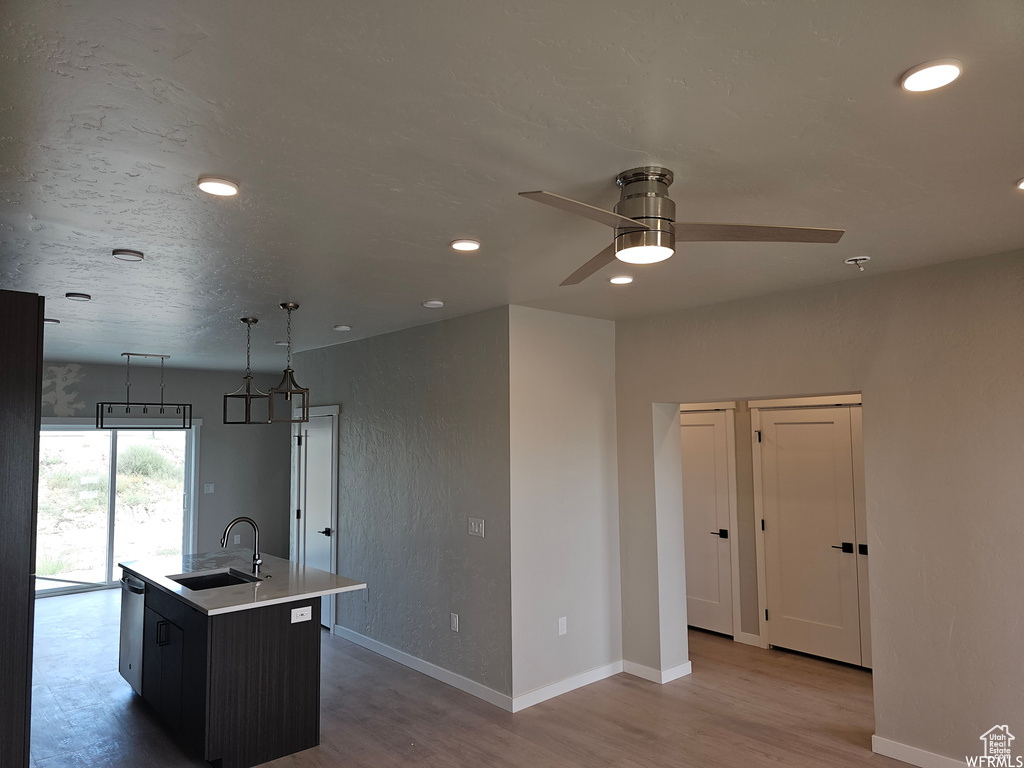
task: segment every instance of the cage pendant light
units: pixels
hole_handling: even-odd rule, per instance
[[[240,319],[246,326],[247,341],[246,352],[246,367],[243,383],[237,391],[223,395],[223,424],[262,424],[269,423],[269,406],[270,396],[254,386],[251,371],[251,327],[258,322],[258,318],[246,317]]]
[[[309,421],[309,390],[300,386],[295,380],[293,370],[291,366],[291,313],[299,308],[298,304],[291,302],[286,302],[279,305],[287,311],[287,365],[280,383],[270,390],[269,411],[269,420],[273,423],[303,423]]]

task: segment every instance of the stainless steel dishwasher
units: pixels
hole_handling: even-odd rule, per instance
[[[141,695],[142,691],[143,638],[145,601],[145,583],[122,571],[121,586],[121,613],[119,671],[123,678],[131,685],[135,692]]]

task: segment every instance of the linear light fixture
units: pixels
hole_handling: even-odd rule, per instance
[[[169,355],[124,352],[121,356],[126,358],[126,393],[124,402],[98,402],[96,406],[96,429],[168,430],[173,429],[190,429],[192,425],[192,403],[164,403],[164,364]],[[130,368],[132,357],[160,359],[160,399],[158,403],[131,401],[130,392],[131,383]],[[165,416],[170,409],[174,409],[174,415],[181,417],[180,425],[176,419],[165,424],[150,422],[140,425],[132,425],[132,419],[138,421],[147,416]],[[107,421],[118,421],[112,425]],[[152,408],[156,413],[149,413]]]

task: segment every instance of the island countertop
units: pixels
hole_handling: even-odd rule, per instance
[[[173,595],[200,612],[210,616],[332,594],[365,589],[366,583],[313,568],[270,555],[262,555],[263,562],[259,576],[260,581],[202,590],[191,590],[168,577],[232,568],[247,574],[251,572],[252,550],[226,549],[184,556],[123,562],[118,565],[126,572],[169,594]]]

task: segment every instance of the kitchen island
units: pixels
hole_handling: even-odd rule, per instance
[[[123,599],[140,601],[134,613],[122,608],[121,671],[186,751],[221,768],[248,768],[319,744],[320,660],[320,600],[324,596],[366,588],[365,583],[266,555],[258,577],[251,576],[251,552],[224,550],[176,558],[119,563],[131,588]]]

